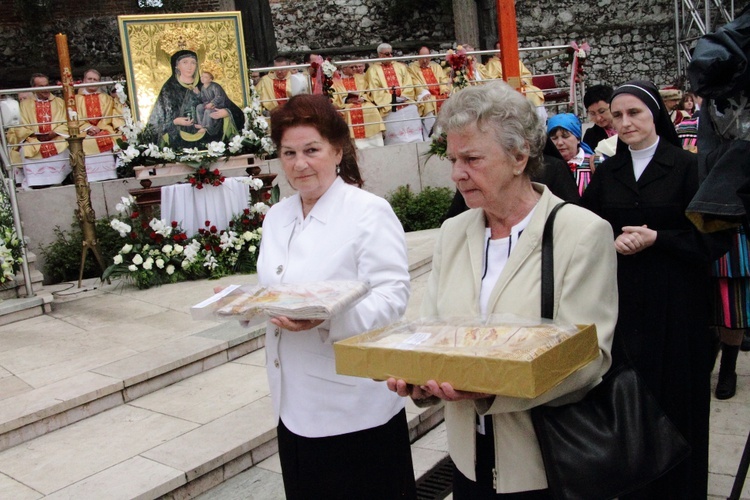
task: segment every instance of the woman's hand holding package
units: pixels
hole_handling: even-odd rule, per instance
[[[318,326],[324,322],[320,319],[312,320],[294,320],[284,316],[270,318],[270,322],[286,330],[296,332],[309,330]]]
[[[424,399],[428,398],[432,396],[448,401],[456,401],[470,399],[472,400],[493,397],[490,394],[462,391],[454,389],[450,383],[444,382],[440,384],[433,380],[429,380],[426,384],[419,386],[409,384],[400,379],[389,378],[386,382],[389,389],[403,397],[408,396],[415,400]]]

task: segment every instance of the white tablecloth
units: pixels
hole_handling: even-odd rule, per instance
[[[178,184],[161,187],[161,218],[168,222],[178,221],[189,237],[193,235],[201,228],[205,228],[205,221],[210,221],[210,225],[215,225],[219,230],[226,229],[231,218],[248,207],[249,191],[248,186],[234,178],[227,178],[221,186],[207,186],[202,189],[197,189],[188,184]]]
[[[416,105],[410,104],[401,109],[388,113],[384,119],[386,129],[384,140],[385,145],[405,143],[420,142],[427,139],[423,139],[422,122]]]

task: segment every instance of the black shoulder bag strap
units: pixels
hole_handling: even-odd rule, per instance
[[[562,202],[555,206],[549,214],[544,227],[542,239],[542,255],[541,278],[541,317],[549,319],[553,319],[554,307],[554,271],[553,248],[553,233],[554,221],[558,210],[569,202]]]

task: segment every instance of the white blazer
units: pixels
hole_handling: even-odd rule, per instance
[[[371,293],[353,307],[310,331],[292,332],[278,328],[269,322],[266,335],[266,364],[275,413],[293,433],[307,437],[323,437],[359,431],[384,424],[404,407],[404,399],[388,390],[384,382],[336,374],[332,343],[397,321],[405,311],[410,292],[406,245],[402,227],[387,201],[337,178],[304,219],[299,194],[286,199],[271,207],[264,221],[258,267],[259,283],[266,285],[332,280],[361,280],[370,283]]]

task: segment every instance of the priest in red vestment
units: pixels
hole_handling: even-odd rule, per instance
[[[107,94],[102,92],[99,86],[82,87],[75,98],[78,115],[80,122],[80,131],[86,134],[83,144],[88,181],[94,181],[117,178],[114,156],[112,151],[116,140],[116,131],[112,121],[118,113],[114,99]],[[95,69],[89,69],[84,73],[83,84],[99,83],[101,79],[100,73]]]
[[[415,87],[408,67],[403,63],[396,61],[373,62],[368,69],[366,75],[371,94],[384,120],[386,128],[384,141],[386,145],[391,144],[417,142],[425,140],[423,136],[421,119],[416,104],[419,93]],[[390,44],[384,43],[377,47],[378,58],[389,58],[393,56],[393,51]]]
[[[424,137],[429,137],[437,115],[444,101],[449,97],[450,87],[450,78],[439,64],[426,57],[417,60],[409,65],[414,82],[420,95],[418,106],[422,120]],[[428,47],[422,47],[419,51],[419,56],[427,56],[431,54]],[[424,94],[425,88],[430,94]]]
[[[354,65],[344,63],[341,68],[342,77],[333,79],[333,105],[341,111],[343,116],[350,128],[350,133],[358,149],[362,149],[384,145],[382,133],[385,129],[381,116],[373,102],[367,87],[367,82],[364,75],[355,73]]]
[[[256,90],[258,91],[262,105],[266,110],[270,111],[284,104],[293,95],[290,71],[287,69],[279,69],[270,72],[259,80]],[[274,67],[288,66],[295,63],[288,61],[284,56],[280,56],[274,59]]]
[[[24,175],[23,187],[38,187],[61,184],[71,171],[68,156],[68,144],[65,140],[68,136],[68,131],[64,101],[60,98],[52,95],[49,90],[35,91],[33,98],[25,99],[20,102],[21,127],[15,129],[14,137],[22,158]],[[31,79],[31,87],[46,87],[50,85],[48,76],[36,72]]]

